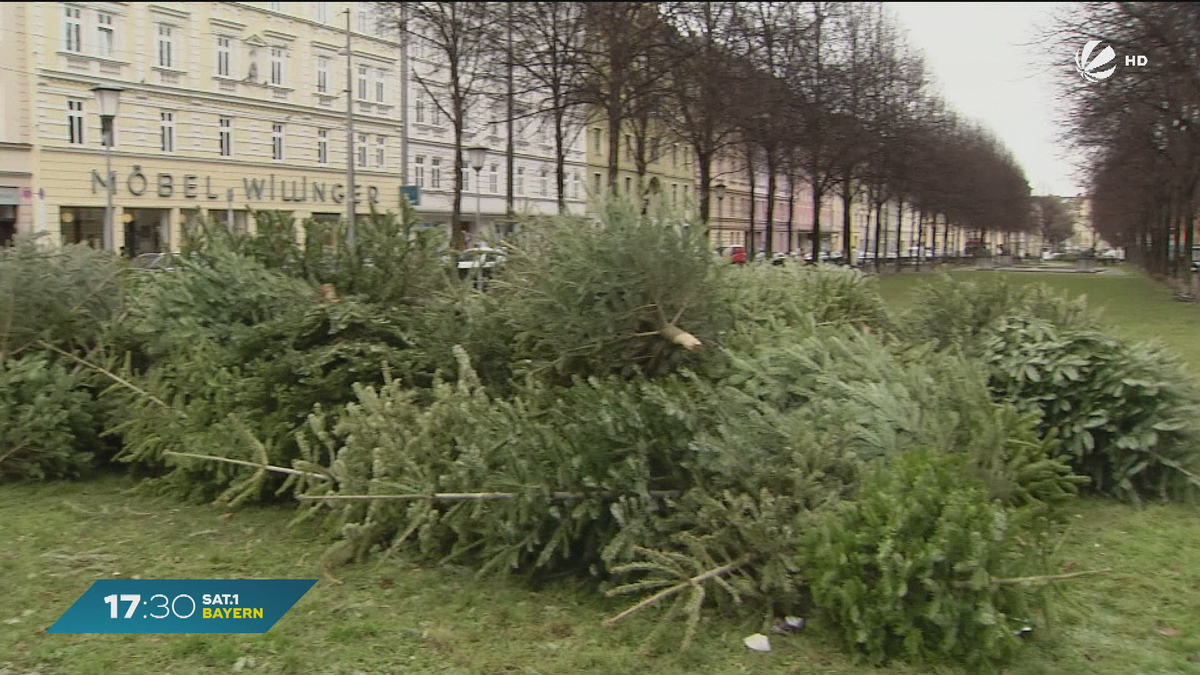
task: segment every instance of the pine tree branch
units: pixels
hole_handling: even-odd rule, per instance
[[[38,340],[39,345],[65,356],[87,367],[102,373],[122,385],[138,393],[164,408],[170,409],[174,408],[154,395],[140,388],[108,370],[61,349],[42,340]],[[187,416],[183,411],[175,410],[185,420]]]
[[[508,500],[519,497],[521,493],[505,492],[483,492],[479,493],[446,493],[355,495],[296,495],[297,500],[416,500],[426,499],[436,501]],[[619,497],[621,493],[610,491],[588,493],[564,492],[551,492],[550,499],[560,501],[596,497],[611,499]],[[653,490],[648,493],[654,497],[670,498],[680,496],[679,491],[657,491]]]
[[[619,614],[604,621],[604,625],[611,625],[628,616],[665,598],[669,597],[689,588],[694,587],[710,579],[724,576],[741,568],[755,560],[753,555],[747,555],[738,561],[707,571],[657,593],[629,608]]]
[[[1069,579],[1084,576],[1103,574],[1107,574],[1112,572],[1111,567],[1098,570],[1089,570],[1071,573],[1013,578],[1008,578],[992,579],[990,583],[997,586],[1014,585],[1037,583],[1044,583]],[[965,586],[970,585],[966,582],[959,582],[958,586]]]
[[[198,459],[215,461],[261,469],[286,474],[329,480],[329,477],[322,474],[301,471],[262,463],[258,463],[216,456],[210,456],[191,453],[172,451],[163,451],[163,455],[183,457]]]

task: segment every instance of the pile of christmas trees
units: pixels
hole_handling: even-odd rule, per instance
[[[1037,288],[942,281],[920,292],[910,314],[890,316],[868,278],[843,267],[731,266],[712,256],[702,227],[656,211],[615,204],[599,218],[528,222],[484,291],[461,279],[436,230],[417,228],[412,214],[371,217],[349,245],[339,227],[260,214],[256,235],[231,235],[218,228],[195,231],[174,272],[125,274],[121,321],[76,362],[117,381],[105,426],[122,444],[120,459],[139,465],[166,488],[234,503],[278,495],[299,500],[302,518],[320,518],[342,535],[325,559],[331,565],[395,551],[437,563],[471,564],[483,573],[573,574],[599,578],[611,593],[631,596],[627,612],[660,611],[666,626],[679,616],[685,646],[708,607],[736,605],[768,615],[823,613],[850,647],[873,663],[900,656],[992,663],[1018,647],[1021,629],[1036,621],[1040,587],[1052,578],[1047,545],[1064,503],[1084,488],[1127,499],[1191,496],[1198,486],[1196,391],[1168,356],[1105,336],[1085,308]]]

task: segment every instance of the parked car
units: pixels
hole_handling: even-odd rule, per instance
[[[145,270],[173,271],[175,266],[174,254],[157,252],[139,254],[132,259],[131,263],[135,268]]]
[[[463,250],[457,254],[456,265],[460,278],[465,279],[469,278],[474,279],[475,287],[481,290],[485,287],[495,268],[503,264],[505,257],[500,250],[486,246],[482,246]]]
[[[746,261],[746,254],[745,247],[741,245],[728,245],[717,248],[717,257],[728,258],[732,263],[739,264],[744,264]]]

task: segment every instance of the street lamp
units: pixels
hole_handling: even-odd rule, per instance
[[[477,235],[482,235],[483,231],[480,212],[480,206],[482,187],[480,180],[480,174],[485,162],[488,150],[485,146],[474,146],[467,149],[469,166],[474,169],[476,176],[476,229]]]
[[[714,187],[714,193],[718,201],[718,219],[722,216],[723,211],[722,206],[726,191],[726,186],[723,182],[719,182]]]
[[[98,85],[90,90],[95,93],[102,122],[102,142],[105,148],[106,176],[106,206],[103,236],[103,246],[105,250],[115,250],[115,233],[113,223],[113,196],[115,189],[115,179],[111,167],[111,147],[113,143],[113,123],[118,111],[120,95],[122,88],[106,85]]]

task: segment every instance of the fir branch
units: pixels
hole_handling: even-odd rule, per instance
[[[659,592],[629,608],[619,614],[604,621],[604,625],[611,625],[642,609],[689,588],[695,587],[709,580],[727,575],[751,563],[754,559],[754,555],[748,555],[735,562],[701,573],[671,587]]]
[[[293,469],[257,463],[229,458],[174,451],[163,451],[163,455],[183,457],[222,462],[255,468],[264,469],[270,471],[287,474],[329,480],[329,477],[321,474],[300,471]]]
[[[1111,567],[1098,570],[1088,570],[1077,572],[1062,574],[1009,578],[992,579],[990,583],[997,586],[1016,585],[1039,583],[1045,583],[1070,579],[1078,577],[1103,574],[1108,574],[1112,572]],[[961,587],[969,586],[969,582],[959,582],[957,585]]]
[[[151,393],[144,390],[106,369],[48,343],[43,340],[37,342],[45,348],[67,357],[87,367],[97,371],[107,376],[116,382],[145,397],[164,408],[170,409],[174,408]],[[182,419],[186,419],[187,415],[182,411],[176,410]]]
[[[482,492],[478,493],[430,493],[359,495],[296,495],[298,500],[415,500],[426,499],[436,501],[504,500],[518,498],[522,493],[506,492]],[[589,493],[567,492],[550,492],[550,499],[560,501],[597,497],[605,499],[615,499],[625,495],[611,491]],[[677,491],[661,491],[651,490],[649,496],[663,498],[674,498],[681,494]]]

